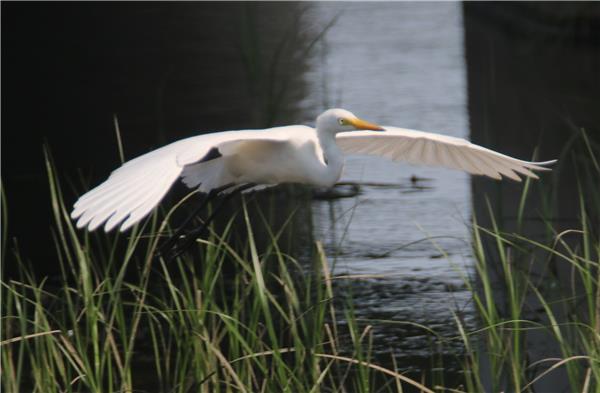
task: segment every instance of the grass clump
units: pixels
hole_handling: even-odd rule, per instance
[[[551,189],[539,183],[540,201],[533,202],[542,207],[541,220],[535,225],[525,222],[523,212],[531,208],[527,204],[532,186],[529,181],[525,184],[515,223],[500,223],[494,214],[492,206],[488,205],[490,226],[483,226],[474,218],[472,224],[475,276],[468,281],[476,311],[480,319],[480,328],[469,333],[463,330],[459,318],[457,321],[467,353],[463,363],[465,385],[461,389],[469,392],[492,391],[512,391],[519,392],[556,391],[567,388],[574,392],[591,392],[600,390],[600,286],[600,236],[599,232],[600,200],[598,154],[600,150],[582,130],[580,137],[570,142],[572,156],[564,155],[562,162],[572,160],[573,175],[579,188],[573,191],[573,199],[579,208],[579,220],[575,225],[551,218],[560,216],[550,206],[557,204],[559,189],[558,178],[561,168],[556,168]]]
[[[373,363],[369,343],[372,338],[369,328],[361,331],[349,315],[344,326],[337,324],[329,268],[321,246],[316,244],[311,270],[307,272],[299,263],[278,248],[279,233],[267,232],[272,240],[266,250],[259,250],[254,240],[254,234],[245,203],[241,213],[247,236],[246,245],[234,249],[228,242],[234,221],[229,222],[221,233],[212,232],[206,240],[199,241],[193,252],[169,262],[155,255],[161,235],[169,232],[168,217],[159,222],[156,215],[141,228],[136,228],[129,234],[95,235],[77,230],[70,219],[53,165],[46,159],[55,223],[53,233],[62,274],[57,278],[37,277],[15,250],[19,279],[2,280],[2,385],[5,391],[62,392],[156,391],[171,392],[248,392],[265,391],[315,392],[348,389],[359,392],[371,391],[376,381],[389,380],[389,390],[411,385],[426,392],[430,390],[402,374]],[[349,349],[339,338],[340,329],[353,338]]]
[[[9,392],[122,392],[145,391],[178,392],[413,392],[537,392],[548,388],[557,377],[567,380],[570,391],[591,392],[600,390],[600,238],[597,230],[600,211],[598,148],[583,135],[583,150],[592,156],[584,166],[577,166],[579,219],[577,226],[565,228],[550,220],[541,220],[542,236],[524,235],[524,219],[533,186],[526,182],[514,229],[506,226],[495,217],[490,206],[490,225],[483,225],[474,217],[472,224],[474,268],[472,277],[466,277],[479,327],[466,326],[458,310],[455,314],[456,337],[443,337],[432,328],[409,320],[364,321],[356,317],[352,297],[343,286],[332,285],[337,277],[332,274],[321,243],[315,243],[309,268],[280,250],[280,244],[291,241],[282,230],[274,232],[264,220],[250,219],[249,209],[242,203],[238,221],[232,220],[195,245],[192,252],[169,262],[157,256],[156,249],[163,235],[171,233],[168,223],[172,210],[161,221],[156,214],[142,227],[134,228],[129,234],[93,235],[73,228],[53,166],[47,159],[54,222],[53,233],[61,277],[38,277],[14,248],[19,277],[1,281],[2,330],[1,335],[2,387]],[[422,371],[421,379],[397,369],[395,357],[386,366],[374,351],[377,323],[415,326],[431,334],[431,369]],[[455,356],[461,368],[460,379],[446,377],[441,348],[458,344],[464,349]],[[543,217],[552,217],[554,190],[541,190]],[[233,231],[246,234],[241,246],[232,247]],[[268,239],[267,246],[258,246],[258,231]],[[6,234],[2,240],[3,265],[7,251]],[[540,351],[540,341],[548,343],[549,351]]]

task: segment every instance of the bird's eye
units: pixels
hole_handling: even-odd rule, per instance
[[[346,120],[342,118],[339,118],[338,121],[339,124],[342,125],[346,125]]]

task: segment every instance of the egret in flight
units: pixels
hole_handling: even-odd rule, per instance
[[[189,188],[197,188],[204,193],[244,191],[272,186],[283,183],[299,183],[323,187],[332,187],[341,178],[345,154],[377,155],[397,161],[404,161],[414,164],[441,166],[498,179],[504,177],[520,181],[520,175],[536,178],[535,170],[548,170],[547,166],[556,161],[534,162],[519,160],[471,143],[467,140],[438,134],[393,127],[383,127],[360,119],[350,112],[342,109],[329,109],[317,118],[315,128],[302,125],[283,126],[260,130],[229,131],[200,135],[177,141],[127,162],[113,172],[105,182],[81,196],[74,206],[71,217],[77,220],[77,227],[93,230],[104,224],[104,230],[109,231],[119,225],[121,231],[125,231],[149,214],[179,177]]]

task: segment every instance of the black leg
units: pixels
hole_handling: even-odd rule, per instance
[[[211,223],[225,204],[228,201],[238,194],[257,185],[253,184],[245,184],[226,194],[207,219],[203,222],[201,226],[189,232],[185,237],[180,245],[176,245],[178,238],[174,238],[176,243],[172,245],[168,259],[171,260],[179,256],[184,252],[201,236]]]
[[[185,220],[179,227],[175,233],[166,241],[160,246],[157,253],[159,256],[166,252],[174,246],[185,231],[186,226],[207,206],[209,202],[217,197],[220,193],[229,189],[236,186],[230,183],[221,187],[213,189],[204,197],[199,205]]]

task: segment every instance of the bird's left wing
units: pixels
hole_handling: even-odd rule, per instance
[[[438,134],[393,127],[386,127],[384,132],[363,131],[345,132],[337,134],[336,142],[343,152],[349,154],[362,154],[382,156],[397,161],[405,161],[412,164],[438,166],[461,170],[474,174],[488,176],[499,180],[504,176],[517,181],[521,180],[520,175],[536,178],[535,170],[548,170],[547,166],[553,164],[556,160],[541,162],[532,162],[520,160],[494,151],[472,143],[464,139]]]
[[[236,144],[252,141],[284,141],[289,131],[282,127],[263,130],[230,131],[201,135],[177,141],[168,145],[145,154],[127,162],[113,172],[107,180],[78,199],[71,214],[72,219],[77,219],[77,227],[93,230],[103,224],[106,232],[120,224],[120,230],[124,231],[142,219],[159,203],[175,181],[180,177],[185,167],[204,160],[209,160],[213,152]]]

